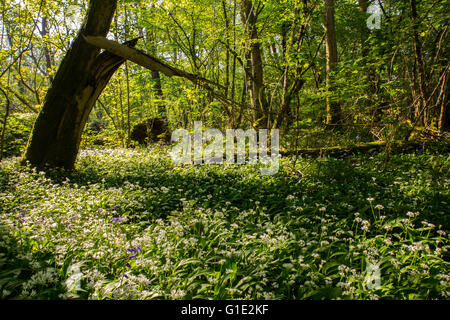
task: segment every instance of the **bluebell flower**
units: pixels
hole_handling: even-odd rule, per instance
[[[143,251],[140,247],[135,247],[137,248],[132,248],[126,249],[130,252],[133,253],[139,253]]]

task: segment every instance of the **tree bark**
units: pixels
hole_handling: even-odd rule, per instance
[[[248,80],[249,82],[251,103],[253,108],[255,111],[255,118],[256,126],[269,127],[268,110],[268,105],[265,93],[264,78],[261,47],[256,25],[258,17],[258,13],[253,2],[249,0],[242,0],[241,7],[241,14],[243,23],[246,29],[246,33],[248,38],[246,49],[250,57],[251,75]]]
[[[442,83],[441,91],[439,96],[437,105],[441,104],[440,113],[439,111],[438,129],[440,133],[442,133],[447,129],[449,128],[449,122],[448,107],[450,103],[449,104],[448,94],[450,91],[450,81],[448,81],[447,74],[448,76],[448,72],[446,69]]]
[[[327,59],[326,72],[326,84],[328,92],[327,101],[327,124],[337,124],[341,122],[341,112],[340,103],[333,101],[332,95],[335,89],[334,86],[333,75],[338,61],[336,36],[334,12],[334,0],[324,0],[324,11],[325,25],[324,23],[326,38],[326,55]]]
[[[5,136],[7,125],[8,119],[10,112],[10,100],[6,91],[1,88],[0,89],[0,90],[3,94],[5,97],[6,101],[5,114],[3,120],[3,124],[0,139],[0,161],[4,160],[3,159],[4,151],[4,144]]]
[[[117,6],[117,0],[91,0],[89,5],[88,14],[77,36],[60,65],[50,88],[45,98],[44,104],[35,123],[24,158],[34,166],[38,167],[49,166],[73,169],[78,152],[82,132],[88,119],[89,114],[95,102],[116,70],[126,60],[106,52],[99,55],[100,49],[87,43],[84,39],[85,35],[105,37],[109,30],[111,22]]]
[[[151,76],[154,83],[153,87],[157,96],[159,101],[158,104],[158,114],[159,116],[167,121],[167,114],[166,107],[164,104],[164,95],[162,89],[161,77],[159,71],[156,71],[152,70],[151,72]]]
[[[411,19],[412,23],[413,43],[414,49],[415,61],[417,66],[417,70],[419,89],[419,103],[417,104],[418,108],[417,107],[415,113],[417,118],[426,126],[428,124],[429,112],[428,114],[427,98],[425,84],[425,71],[424,64],[422,56],[422,45],[419,38],[418,27],[418,17],[416,5],[416,0],[410,0]]]
[[[368,63],[372,63],[372,61],[369,61],[368,57],[369,53],[369,47],[367,43],[366,42],[370,34],[369,32],[369,28],[366,27],[366,22],[364,22],[364,24],[361,28],[361,56],[366,64]],[[363,15],[365,19],[369,5],[369,0],[359,0],[358,3],[360,11]],[[370,83],[370,86],[373,87],[372,83],[374,78],[373,75],[374,71],[372,67],[369,67],[369,70],[365,73],[365,77],[367,82]]]
[[[45,73],[51,83],[53,81],[53,77],[50,74],[51,69],[52,67],[52,63],[50,51],[47,45],[44,42],[43,46],[44,54],[46,61],[46,73]],[[48,35],[48,26],[47,17],[43,17],[42,19],[41,26],[41,37],[46,41],[45,37]]]
[[[222,8],[224,17],[225,29],[225,41],[227,45],[227,47],[230,47],[230,32],[229,19],[227,13],[226,3],[225,0],[222,0]],[[230,79],[230,54],[229,50],[226,50],[225,69],[225,95],[228,96],[229,86],[230,82],[229,77]]]
[[[164,121],[168,122],[168,117],[166,107],[164,103],[164,96],[162,88],[162,84],[160,72],[156,70],[151,70],[151,75],[153,82],[153,88],[158,99],[159,100],[157,110],[158,108],[158,114]],[[156,55],[156,40],[155,42],[153,35],[152,37],[152,42],[151,46],[153,55]]]

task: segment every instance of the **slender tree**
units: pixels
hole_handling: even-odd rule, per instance
[[[425,74],[423,58],[422,53],[422,44],[419,38],[419,33],[418,29],[419,25],[418,17],[416,0],[410,0],[410,8],[412,27],[412,36],[414,50],[415,64],[417,73],[418,81],[418,89],[419,93],[416,105],[416,110],[415,115],[417,120],[423,124],[427,125],[429,116],[427,102],[427,96],[425,84]]]
[[[324,0],[324,23],[326,38],[325,37],[326,49],[326,56],[327,60],[326,69],[326,84],[328,92],[327,101],[327,124],[332,125],[338,124],[341,120],[341,111],[340,104],[333,99],[332,95],[335,89],[334,87],[333,74],[335,71],[338,60],[337,47],[335,24],[335,19],[334,0]]]

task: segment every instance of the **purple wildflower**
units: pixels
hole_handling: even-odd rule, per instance
[[[130,248],[126,250],[129,251],[131,253],[138,253],[142,252],[142,249],[139,247],[135,247],[137,248]]]

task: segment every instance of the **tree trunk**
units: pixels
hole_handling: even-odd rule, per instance
[[[306,13],[307,11],[306,2],[304,2],[302,12],[299,8],[295,10],[293,24],[283,23],[282,27],[281,38],[284,68],[284,72],[282,76],[282,86],[281,105],[272,127],[282,127],[285,120],[288,127],[292,119],[291,108],[291,102],[295,95],[297,95],[303,86],[305,81],[302,78],[302,68],[297,58],[294,58],[301,49],[308,22],[310,16]],[[298,18],[302,16],[304,20],[303,22]]]
[[[369,47],[366,42],[368,39],[370,34],[369,29],[366,25],[365,20],[364,23],[361,27],[361,33],[360,31],[361,39],[361,56],[365,64],[370,64],[374,61],[368,58],[369,52]],[[373,83],[375,77],[372,75],[375,73],[372,66],[369,66],[367,71],[364,74],[366,82],[370,84],[371,92],[375,92]],[[366,16],[369,5],[369,0],[359,0],[358,3],[360,11],[363,14],[364,18],[368,18]]]
[[[3,94],[5,97],[6,101],[5,114],[3,119],[3,123],[0,139],[0,161],[4,160],[3,159],[4,151],[4,144],[5,136],[7,125],[8,119],[10,112],[10,100],[6,91],[1,88],[0,89],[0,90]]]
[[[158,108],[158,115],[167,122],[168,122],[167,113],[166,107],[164,103],[164,95],[162,89],[162,85],[160,72],[156,70],[151,70],[151,75],[153,82],[153,87],[155,91],[155,93],[158,99],[159,100],[157,110]],[[153,35],[151,37],[151,54],[156,55],[156,42]]]
[[[229,19],[227,13],[226,3],[225,0],[222,0],[222,8],[224,17],[225,29],[225,41],[227,45],[228,49],[230,46],[230,32]],[[226,50],[225,69],[225,96],[229,97],[228,96],[229,87],[230,81],[229,82],[230,75],[230,54],[229,50]]]
[[[378,91],[377,76],[376,67],[374,67],[374,62],[373,55],[370,55],[370,47],[367,41],[370,35],[369,29],[366,25],[366,20],[362,24],[360,33],[361,37],[361,55],[362,61],[365,66],[364,70],[362,74],[363,78],[363,83],[367,83],[367,89],[369,93],[370,100],[366,102],[364,107],[371,110],[373,117],[373,121],[376,122],[380,121],[382,116],[382,112],[380,102],[376,97],[378,96]],[[367,11],[370,4],[369,0],[358,0],[359,9],[362,14],[364,19],[367,19]],[[381,73],[381,69],[379,73]]]
[[[109,30],[111,22],[117,6],[117,0],[91,0],[89,6],[87,17],[71,47],[61,63],[53,82],[46,96],[42,109],[37,118],[24,158],[34,166],[41,167],[45,165],[73,169],[81,140],[81,135],[93,106],[101,93],[116,70],[125,60],[110,53],[106,52],[99,54],[100,49],[87,43],[84,39],[83,35],[100,36],[105,37]]]
[[[163,92],[162,90],[161,77],[159,71],[156,71],[152,70],[151,73],[152,80],[154,81],[154,85],[153,87],[155,91],[157,97],[159,101],[158,104],[158,114],[159,116],[167,121],[167,113],[166,108],[163,102],[164,98]]]
[[[248,0],[242,0],[242,17],[243,23],[246,29],[247,38],[247,52],[249,53],[251,69],[251,76],[249,82],[251,101],[252,106],[255,111],[256,126],[269,127],[268,120],[268,105],[265,93],[262,57],[260,43],[256,26],[258,15],[256,11],[255,4]]]
[[[438,129],[440,133],[442,133],[449,128],[449,122],[448,107],[450,103],[448,98],[448,94],[450,91],[450,80],[449,82],[447,76],[448,74],[446,70],[445,72],[443,82],[441,89],[440,95],[438,99],[438,103],[437,106],[440,102],[441,105],[440,112],[439,111]]]
[[[422,45],[419,38],[418,27],[418,22],[417,20],[418,16],[416,6],[416,0],[410,0],[410,5],[413,37],[413,41],[415,60],[417,66],[417,70],[419,90],[419,101],[418,106],[415,113],[420,122],[421,122],[427,127],[429,115],[428,111],[426,90],[425,85],[425,72],[424,63],[422,57]]]
[[[47,44],[44,43],[43,47],[45,59],[46,59],[46,68],[45,73],[51,83],[53,81],[53,77],[50,74],[50,72],[52,67],[52,63],[50,51],[47,45]],[[46,39],[45,38],[47,34],[48,36],[48,26],[47,17],[43,17],[42,19],[41,28],[41,35],[44,40],[45,43]]]
[[[332,93],[336,90],[334,87],[333,74],[335,70],[338,59],[337,52],[337,46],[335,26],[334,9],[334,0],[324,0],[324,7],[325,25],[324,23],[326,38],[326,55],[327,59],[326,72],[326,84],[328,92],[327,101],[327,123],[332,125],[340,123],[341,119],[341,114],[340,103],[333,101]]]

